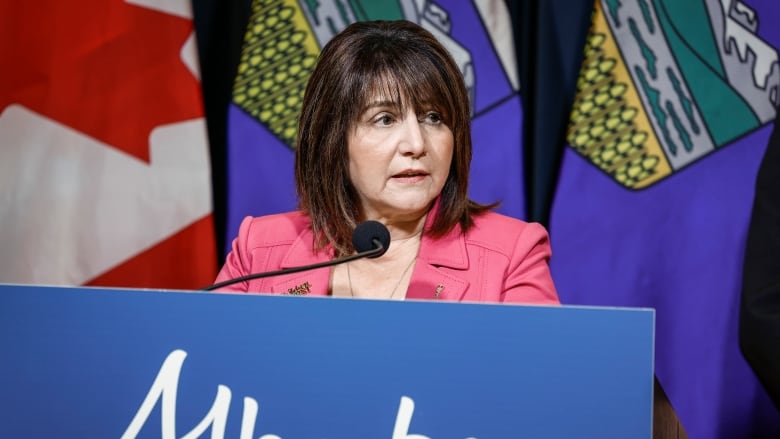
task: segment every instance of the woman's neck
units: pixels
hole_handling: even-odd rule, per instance
[[[400,220],[380,218],[376,219],[387,227],[391,238],[391,242],[395,242],[400,243],[414,238],[419,239],[422,233],[425,223],[427,214],[418,218],[407,220]]]

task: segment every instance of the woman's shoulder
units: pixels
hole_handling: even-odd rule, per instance
[[[541,224],[533,222],[529,222],[494,211],[489,211],[473,216],[474,225],[482,229],[488,229],[492,227],[497,227],[510,230],[514,230],[519,232],[529,228],[534,229],[538,227],[542,227]]]
[[[243,241],[248,242],[254,245],[272,245],[295,240],[298,236],[309,228],[310,222],[308,217],[300,211],[291,211],[282,213],[260,216],[256,217],[248,216],[243,219],[239,228],[238,238]]]
[[[534,222],[528,222],[493,211],[489,211],[473,217],[473,225],[466,234],[467,241],[480,242],[491,247],[511,252],[520,242],[532,245],[548,240],[548,232],[541,224]]]

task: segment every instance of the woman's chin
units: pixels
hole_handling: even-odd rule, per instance
[[[379,209],[373,214],[368,214],[366,219],[382,219],[390,221],[412,221],[417,220],[426,215],[430,207],[431,203],[429,202],[416,202],[414,203],[394,203],[388,204]]]

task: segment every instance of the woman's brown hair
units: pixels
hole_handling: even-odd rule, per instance
[[[295,175],[300,209],[310,217],[312,229],[317,239],[315,246],[321,248],[329,243],[333,245],[337,256],[349,254],[353,251],[351,235],[359,216],[358,198],[349,178],[347,142],[348,135],[368,101],[378,93],[405,107],[410,105],[419,114],[432,107],[443,114],[444,121],[453,133],[454,147],[450,171],[439,198],[440,205],[430,227],[423,232],[433,237],[442,236],[459,224],[464,232],[472,226],[472,216],[493,207],[479,204],[468,199],[468,179],[472,150],[468,93],[461,73],[449,52],[430,32],[409,21],[370,21],[353,23],[329,41],[322,50],[305,92],[299,123],[295,161]]]

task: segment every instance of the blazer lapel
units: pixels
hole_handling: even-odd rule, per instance
[[[410,283],[406,298],[411,299],[437,300],[460,301],[464,295],[466,290],[469,285],[468,281],[460,277],[451,275],[443,272],[435,265],[424,263],[418,259],[418,265],[415,269],[413,276]]]
[[[465,238],[461,232],[459,224],[445,236],[434,240],[424,235],[422,239],[417,262],[406,297],[412,299],[461,301],[470,283],[465,276],[461,276],[453,270],[465,270],[469,268],[469,260],[466,248]],[[452,270],[440,270],[444,267]]]
[[[466,249],[466,242],[458,224],[448,234],[440,238],[432,239],[424,234],[406,297],[412,299],[460,301],[469,286],[469,282],[465,274],[459,275],[456,270],[467,270],[470,263]],[[274,293],[324,296],[328,294],[330,280],[331,266],[277,277],[270,282]],[[311,230],[307,227],[299,234],[282,259],[281,268],[290,268],[333,260],[333,248],[329,246],[315,253],[312,249],[313,237]],[[438,209],[438,201],[426,219],[425,229],[428,229]]]
[[[321,296],[328,295],[331,271],[330,266],[318,269],[309,270],[278,277],[272,281],[272,291],[276,293],[298,295]],[[281,268],[285,269],[323,262],[333,259],[333,249],[329,246],[317,252],[313,252],[313,232],[307,227],[299,235],[290,247],[281,262]]]

